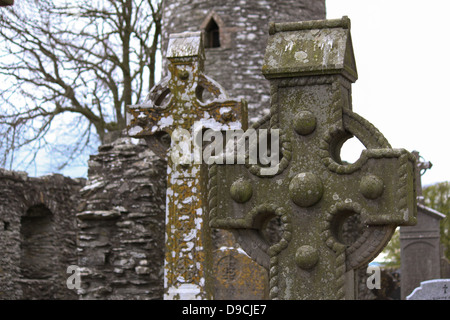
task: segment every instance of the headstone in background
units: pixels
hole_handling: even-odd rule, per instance
[[[411,294],[406,297],[407,300],[450,300],[450,279],[435,279],[431,280],[420,282],[420,287],[415,288]]]
[[[401,263],[401,298],[404,299],[411,293],[413,289],[419,286],[422,281],[433,279],[441,278],[440,232],[440,221],[446,216],[441,213],[424,205],[424,201],[422,195],[421,174],[432,166],[430,162],[420,161],[420,157],[418,152],[413,152],[416,159],[416,179],[417,201],[417,224],[414,226],[401,226],[400,231]]]
[[[237,245],[234,238],[230,232],[225,232],[222,231],[220,242],[222,244],[213,252],[214,266],[214,299],[219,300],[263,300],[268,298],[268,275],[265,269],[254,261],[240,248]]]

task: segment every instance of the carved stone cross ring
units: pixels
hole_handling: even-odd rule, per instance
[[[209,172],[209,199],[211,227],[231,229],[243,248],[256,261],[270,270],[270,298],[275,299],[336,299],[351,298],[353,287],[350,283],[350,272],[372,260],[388,242],[397,225],[415,224],[416,211],[414,181],[414,158],[405,149],[392,149],[381,133],[370,123],[351,110],[351,83],[356,80],[357,75],[350,34],[349,18],[334,20],[272,24],[262,72],[271,81],[271,114],[252,126],[256,131],[260,128],[278,129],[280,133],[280,161],[275,174],[261,175],[262,166],[257,164],[227,165],[211,165]],[[353,165],[340,160],[340,149],[344,142],[354,135],[367,147]],[[265,228],[275,219],[279,225],[278,238],[269,240]]]

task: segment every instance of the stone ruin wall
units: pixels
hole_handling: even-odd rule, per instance
[[[97,154],[90,157],[88,179],[73,179],[57,174],[32,179],[25,173],[0,169],[0,247],[2,251],[0,258],[0,300],[40,299],[162,299],[163,290],[164,234],[166,175],[166,162],[158,159],[143,142],[123,136],[113,142],[100,146]],[[66,280],[72,275],[66,271],[70,265],[80,266],[81,275],[81,290],[68,289]]]
[[[89,160],[88,183],[81,191],[82,198],[77,215],[78,229],[78,264],[81,268],[82,287],[79,291],[80,299],[162,299],[163,291],[164,234],[166,173],[166,163],[155,156],[142,141],[129,138],[120,138],[111,143],[100,146],[96,155],[92,155]]]
[[[56,174],[35,178],[28,177],[25,172],[16,172],[0,169],[0,246],[1,250],[0,263],[0,299],[78,299],[76,292],[67,289],[66,280],[71,275],[66,273],[68,266],[77,264],[76,225],[75,220],[76,208],[80,199],[79,190],[85,183],[84,179],[72,179]]]

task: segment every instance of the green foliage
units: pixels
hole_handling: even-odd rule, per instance
[[[399,228],[397,228],[394,233],[394,234],[391,239],[387,245],[384,249],[382,253],[385,257],[385,261],[383,264],[386,266],[394,268],[399,268],[400,266],[401,257],[400,244],[400,235]]]
[[[441,220],[440,227],[441,242],[444,247],[444,253],[447,259],[450,259],[450,202],[449,198],[450,194],[450,182],[447,181],[433,185],[424,189],[423,194],[425,201],[425,205],[434,209],[447,216]]]

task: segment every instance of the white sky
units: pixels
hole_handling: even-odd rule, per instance
[[[353,110],[374,124],[384,135],[394,148],[404,148],[410,151],[417,150],[427,160],[433,162],[433,167],[422,176],[422,185],[427,185],[450,180],[450,171],[448,167],[450,155],[450,110],[450,48],[449,25],[450,0],[438,0],[420,1],[414,0],[326,0],[327,8],[327,19],[334,19],[347,15],[351,20],[351,32],[358,73],[358,81],[352,86],[353,100]]]

